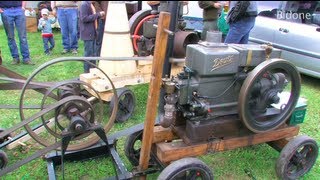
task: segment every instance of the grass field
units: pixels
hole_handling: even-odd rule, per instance
[[[216,179],[233,179],[237,180],[241,179],[245,180],[256,179],[277,179],[275,171],[275,164],[278,157],[279,153],[266,144],[262,144],[240,148],[234,150],[216,153],[212,153],[198,157],[203,161],[211,168]],[[59,53],[62,49],[61,40],[61,35],[59,31],[55,31],[55,36],[56,46],[51,56],[44,55],[42,41],[40,33],[28,33],[28,38],[31,58],[36,64],[35,66],[17,65],[11,65],[11,59],[4,29],[0,26],[0,48],[2,52],[3,66],[24,76],[27,77],[37,68],[44,63],[56,58],[63,56]],[[319,94],[320,90],[320,80],[302,75],[302,86],[301,97],[307,98],[307,113],[303,124],[300,124],[300,134],[305,134],[311,137],[320,143],[320,125],[319,121],[320,117],[320,98]],[[102,179],[106,177],[114,176],[113,165],[110,158],[107,157],[80,162],[66,162],[64,179]],[[5,175],[2,179],[10,180],[13,179],[48,179],[46,163],[43,159],[39,158]],[[144,121],[148,91],[148,85],[142,85],[128,87],[135,93],[137,100],[137,105],[135,109],[134,115],[128,122],[121,124],[117,124],[112,128],[111,133],[127,128]],[[43,82],[55,79],[65,79],[70,76],[77,77],[77,75],[83,72],[82,63],[68,64],[62,65],[58,65],[51,70],[39,77]],[[26,147],[19,147],[12,150],[2,149],[9,155],[9,164],[16,162],[29,156],[36,151],[43,147],[32,140],[28,142]],[[8,128],[13,126],[20,121],[19,111],[16,109],[0,109],[0,127],[4,128]],[[20,90],[8,91],[4,90],[0,92],[0,104],[13,105],[18,105],[20,96]],[[317,180],[320,176],[320,162],[319,157],[316,163],[309,173],[302,178],[308,180]],[[120,138],[117,145],[117,149],[126,166],[130,172],[133,168],[125,156],[123,147],[125,138]],[[79,56],[83,56],[83,43],[79,40]],[[62,179],[61,167],[57,167],[56,171],[58,179]],[[157,173],[148,177],[148,179],[156,179]],[[248,176],[246,172],[250,172],[252,176]],[[65,56],[73,56],[69,54]]]

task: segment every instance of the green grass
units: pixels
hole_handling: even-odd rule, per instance
[[[257,179],[277,179],[275,172],[275,163],[280,153],[265,144],[261,144],[228,151],[208,154],[198,157],[202,160],[211,168],[216,179],[253,179],[246,174],[246,171],[251,173]],[[10,55],[5,34],[3,28],[0,28],[0,37],[1,41],[0,46],[2,52],[3,66],[28,78],[32,72],[42,64],[56,58],[63,56],[59,53],[62,49],[60,32],[54,31],[55,36],[56,46],[51,56],[44,55],[41,36],[39,32],[35,33],[28,33],[28,39],[31,56],[31,58],[36,64],[35,66],[15,65],[10,64],[12,59]],[[305,134],[311,137],[320,143],[320,133],[318,132],[320,128],[319,118],[320,114],[320,98],[318,95],[320,91],[320,80],[302,75],[302,86],[301,97],[308,99],[307,113],[303,124],[300,125],[300,134]],[[114,176],[113,165],[108,157],[80,162],[66,162],[65,167],[65,179],[100,179],[107,177]],[[132,86],[128,87],[135,93],[137,100],[137,104],[134,115],[130,120],[122,124],[117,124],[112,128],[111,133],[127,128],[144,121],[146,110],[146,105],[148,90],[148,85],[144,85]],[[48,179],[46,163],[42,158],[37,159],[4,176],[3,179]],[[55,80],[57,81],[69,78],[74,77],[83,72],[83,67],[81,63],[58,64],[35,78],[42,82]],[[8,155],[11,164],[27,157],[43,147],[31,140],[27,143],[27,147],[21,147],[11,150],[3,149]],[[14,109],[0,109],[0,127],[4,128],[8,128],[13,126],[20,121],[20,116],[18,110]],[[20,90],[8,91],[3,91],[0,91],[0,104],[5,104],[18,105],[20,97]],[[124,144],[125,138],[120,138],[117,144],[117,149],[128,170],[131,171],[132,167],[124,154]],[[318,159],[312,170],[301,179],[319,179],[320,175],[320,160]],[[36,96],[30,92],[28,102],[40,103]],[[79,56],[83,56],[83,42],[79,40]],[[56,171],[58,179],[62,179],[61,169],[59,166]],[[148,179],[155,179],[158,174],[150,175]]]

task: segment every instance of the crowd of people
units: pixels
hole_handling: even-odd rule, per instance
[[[199,6],[203,11],[203,29],[201,35],[201,40],[206,40],[208,31],[221,31],[218,26],[219,25],[218,20],[219,16],[223,15],[224,11],[224,8],[227,8],[227,12],[226,23],[229,27],[228,26],[228,31],[223,38],[224,43],[247,44],[249,38],[249,34],[255,23],[255,19],[257,15],[257,1],[198,1]]]
[[[44,53],[49,56],[55,45],[51,25],[58,20],[62,37],[62,44],[63,48],[61,54],[71,53],[78,54],[78,43],[79,37],[84,43],[84,57],[100,56],[100,54],[105,23],[105,19],[108,5],[108,1],[51,1],[50,6],[41,8],[40,14],[40,18],[38,22],[38,28],[42,33]],[[226,22],[228,26],[228,32],[223,37],[224,43],[229,43],[244,44],[248,43],[249,34],[254,25],[257,14],[257,1],[198,1],[199,7],[203,9],[203,29],[201,35],[201,40],[206,41],[207,31],[220,31],[219,27],[218,20],[226,7],[228,7]],[[3,24],[7,38],[10,51],[12,58],[12,64],[19,64],[22,59],[22,64],[34,65],[30,58],[26,27],[26,17],[24,11],[26,8],[26,1],[0,1],[0,11]],[[15,40],[15,28],[18,33],[21,57],[19,54],[17,44]],[[84,63],[84,71],[88,72],[91,67],[88,63]],[[50,14],[54,17],[49,17]]]
[[[76,55],[78,52],[78,41],[83,39],[84,45],[84,57],[100,56],[106,14],[108,5],[108,1],[51,1],[51,3],[41,3],[39,11],[40,16],[38,22],[38,28],[41,32],[43,43],[44,53],[49,56],[55,46],[55,42],[51,24],[52,24],[58,21],[60,28],[62,39],[62,44],[63,48],[61,54],[71,53]],[[29,46],[28,45],[25,10],[27,1],[0,1],[0,11],[3,24],[7,38],[12,60],[11,64],[16,65],[20,63],[20,57],[15,37],[15,28],[18,34],[20,49],[23,64],[34,65],[30,58]],[[84,63],[84,71],[89,73],[90,66],[86,63]]]

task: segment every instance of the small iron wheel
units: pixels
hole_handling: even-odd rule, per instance
[[[0,151],[0,169],[1,169],[5,168],[8,163],[8,158],[5,152],[1,150]]]
[[[143,132],[144,131],[140,130],[128,136],[125,143],[125,154],[126,156],[133,166],[137,166],[139,165],[139,161],[141,148],[142,138]]]
[[[115,121],[121,123],[122,123],[128,120],[132,115],[135,107],[135,103],[136,101],[134,93],[129,89],[127,88],[122,88],[117,90],[118,98],[118,110],[117,112]],[[115,106],[115,103],[114,96],[113,96],[110,102],[110,112],[112,112]]]
[[[305,135],[301,135],[290,140],[282,150],[278,159],[276,163],[276,173],[281,179],[288,180],[298,179],[300,177],[308,173],[315,163],[318,155],[318,146],[316,141]]]
[[[214,179],[213,174],[208,166],[198,159],[196,158],[185,158],[175,161],[165,168],[160,174],[158,178],[158,180],[180,180],[193,179],[212,180]]]

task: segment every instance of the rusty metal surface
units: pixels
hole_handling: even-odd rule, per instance
[[[188,44],[195,44],[199,42],[199,38],[197,34],[195,32],[191,31],[179,31],[175,33],[174,41],[173,56],[173,57],[178,58],[184,58],[186,54],[186,48]]]
[[[0,74],[2,75],[0,80],[10,82],[0,83],[0,90],[9,89],[21,89],[21,93],[19,107],[20,116],[22,121],[13,127],[10,128],[0,134],[0,136],[4,136],[24,126],[29,134],[36,140],[41,144],[45,146],[50,146],[50,142],[48,145],[47,139],[41,138],[30,128],[29,124],[35,120],[44,117],[44,115],[50,111],[56,110],[54,109],[69,103],[66,99],[70,97],[60,99],[58,94],[53,93],[53,89],[63,89],[64,86],[57,87],[63,82],[35,82],[35,76],[41,72],[44,69],[52,65],[57,63],[61,63],[69,61],[87,62],[102,72],[110,83],[112,87],[112,91],[115,97],[115,104],[118,104],[118,98],[116,90],[110,78],[98,67],[88,60],[108,60],[119,61],[124,60],[120,57],[115,58],[111,57],[65,57],[61,58],[57,58],[45,63],[37,68],[31,75],[28,79],[0,65]],[[51,97],[57,101],[52,104],[47,105],[42,103],[42,104],[37,106],[33,105],[25,104],[25,95],[26,89],[33,89],[37,91],[41,90],[41,92],[44,96],[43,95],[42,101],[46,101],[46,98]],[[100,139],[97,137],[90,137],[88,142],[86,143],[79,142],[79,144],[73,144],[68,147],[68,150],[75,150],[85,148],[95,143]],[[115,118],[118,107],[119,106],[115,106],[109,118],[108,122],[104,122],[104,128],[107,133],[112,127],[115,119]],[[24,113],[25,109],[39,107],[41,107],[33,114],[26,117],[24,116],[25,112]],[[74,83],[74,81],[78,82],[84,86],[91,86],[79,80],[72,79],[74,80],[64,80],[63,83]],[[92,116],[99,117],[97,123],[101,123],[102,122],[101,118],[103,117],[102,111],[101,109],[99,114],[92,114]],[[99,95],[97,95],[101,108],[102,110],[102,101]],[[130,57],[126,57],[125,60],[137,60],[136,58]],[[87,98],[82,99],[82,101],[87,103],[90,103]],[[150,58],[138,58],[137,59],[150,60]],[[81,101],[78,98],[71,100],[72,101]],[[11,106],[7,108],[17,108]],[[48,130],[48,126],[44,128]],[[84,135],[77,138],[84,137]],[[93,90],[97,94],[99,93]]]
[[[0,83],[0,90],[21,89],[21,93],[19,106],[21,122],[16,124],[0,133],[0,137],[4,137],[13,132],[23,127],[26,129],[30,136],[45,147],[31,156],[18,162],[12,166],[1,170],[0,172],[0,176],[12,171],[47,152],[55,149],[60,150],[62,149],[60,140],[64,138],[65,133],[75,133],[72,137],[71,141],[77,141],[65,148],[68,150],[76,150],[88,147],[98,142],[100,138],[96,135],[92,133],[94,127],[102,125],[103,131],[106,133],[112,128],[118,107],[118,96],[116,90],[112,81],[101,69],[89,61],[84,57],[72,57],[70,58],[58,58],[48,62],[40,66],[27,78],[24,77],[2,66],[0,68],[0,81],[6,83]],[[97,91],[96,91],[88,84],[82,81],[78,80],[78,78],[56,82],[35,82],[36,77],[44,69],[54,64],[66,62],[67,61],[85,61],[102,72],[111,85],[114,98],[115,106],[107,122],[103,122],[103,103]],[[40,103],[38,111],[23,111],[32,106],[28,107],[28,101],[25,95],[27,89],[41,90],[43,95],[40,98]],[[70,119],[70,123],[63,126],[59,132],[50,131],[46,119],[45,115],[52,112],[56,112],[52,115],[55,117],[55,123],[59,124],[58,119],[59,121],[58,115],[63,114]],[[90,97],[90,93],[80,94],[82,93],[68,94],[65,96],[59,95],[59,90],[67,91],[71,89],[73,84],[81,84],[82,86],[91,87],[92,91],[96,93],[98,101],[94,100]],[[42,120],[44,126],[48,133],[49,137],[44,138],[34,132],[29,126],[37,120]],[[44,104],[49,97],[54,97],[55,102],[50,99],[48,104]],[[82,129],[77,128],[80,122],[84,125]],[[73,109],[77,109],[77,114],[72,114],[71,115]],[[102,57],[97,57],[92,59],[100,60]],[[97,113],[93,111],[94,108],[99,109]],[[71,127],[75,127],[78,129],[72,131]],[[100,107],[93,107],[93,105],[97,105],[98,102]],[[118,58],[111,58],[114,60],[122,60]],[[58,111],[61,107],[66,109]],[[110,56],[104,59],[111,59]],[[77,115],[78,119],[73,118]],[[142,58],[146,60],[149,58]]]

